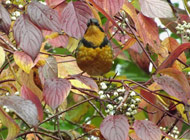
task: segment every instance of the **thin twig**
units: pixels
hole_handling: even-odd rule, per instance
[[[15,79],[8,79],[0,81],[0,84],[7,82],[15,81]]]
[[[177,118],[170,128],[166,133],[169,134],[173,129],[179,121]],[[164,135],[161,140],[162,140],[166,137]]]
[[[55,140],[59,140],[61,139],[52,135],[50,135],[46,133],[34,131],[27,131],[29,132],[25,132],[18,135],[17,138],[24,136],[28,135],[26,134],[35,133],[40,134],[54,139]]]
[[[58,116],[68,111],[73,109],[78,106],[84,103],[94,99],[92,96],[91,98],[89,98],[78,103],[70,107],[69,107],[63,111],[62,111],[58,113],[57,113],[51,117],[45,120],[38,124],[40,125],[56,117],[57,116]]]
[[[75,62],[77,60],[75,59],[72,60],[62,61],[56,63],[62,63]]]
[[[95,106],[97,105],[95,105],[90,101],[88,101],[92,106],[100,115],[102,118],[105,118],[104,114]],[[84,96],[83,96],[86,100],[88,98]]]
[[[129,23],[125,21],[125,22],[128,26],[130,30],[134,36],[138,43],[141,48],[145,54],[148,58],[151,63],[152,63],[154,68],[157,69],[157,67],[154,62],[145,49],[142,45],[135,33],[133,31]]]
[[[10,71],[11,71],[15,78],[17,82],[21,87],[22,85],[19,80],[12,66],[11,67],[11,63],[7,55],[6,54],[6,58],[9,64]]]
[[[14,46],[1,35],[0,34],[0,39],[10,48],[15,51],[18,49]]]
[[[56,120],[57,124],[58,135],[60,139],[61,140],[63,140],[60,132],[60,125],[59,120],[59,116],[56,116]],[[58,108],[56,110],[56,114],[59,113]]]
[[[108,102],[113,104],[113,102],[109,100],[100,99],[100,97],[92,94],[88,94],[90,93],[84,91],[82,88],[78,88],[72,85],[72,89],[75,89],[91,97],[93,97],[99,100],[106,102]]]
[[[186,124],[189,126],[190,126],[190,124],[189,124],[180,118],[174,115],[167,111],[166,111],[163,109],[159,107],[152,103],[140,94],[133,90],[132,88],[125,84],[125,86],[128,86],[126,87],[131,88],[129,89],[133,91],[145,101],[149,104],[161,111],[167,114],[168,115],[172,116],[172,117],[177,119]]]
[[[73,56],[71,55],[67,55],[55,54],[50,53],[40,52],[40,54],[42,54],[50,56],[55,56],[66,57]]]

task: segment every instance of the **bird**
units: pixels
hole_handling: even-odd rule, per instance
[[[107,37],[107,36],[102,28],[99,23],[97,19],[92,18],[88,20],[87,24],[87,28],[81,40],[79,41],[78,46],[75,53],[76,61],[79,68],[86,73],[91,76],[101,76],[106,73],[110,71],[112,67],[113,57],[113,51],[110,42]]]

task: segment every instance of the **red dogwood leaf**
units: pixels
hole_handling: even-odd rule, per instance
[[[38,118],[41,122],[43,119],[43,111],[42,106],[38,97],[28,88],[24,85],[21,87],[21,97],[23,97],[25,99],[30,100],[36,105],[38,112]]]
[[[147,17],[140,13],[139,13],[137,17],[138,21],[138,23],[135,24],[138,24],[139,23],[140,29],[138,30],[139,34],[143,40],[144,44],[148,44],[147,43],[153,47],[153,48],[158,49],[158,47],[160,44],[159,34],[157,25],[154,21],[153,19]],[[146,31],[148,32],[145,32]]]
[[[101,124],[100,129],[100,130],[102,134],[106,140],[126,140],[128,135],[129,127],[128,121],[126,117],[122,115],[113,115],[115,116],[110,115],[106,117]]]
[[[0,21],[1,19],[0,24],[0,30],[1,30],[7,34],[9,33],[9,31],[11,23],[11,19],[9,14],[7,10],[0,4]]]
[[[88,5],[83,2],[79,1],[73,2],[72,1],[68,3],[68,4],[64,9],[62,13],[62,22],[61,20],[62,25],[62,29],[70,36],[74,37],[78,39],[82,37],[87,27],[87,24],[86,26],[88,19],[90,19],[92,17],[92,13],[90,7],[89,9]]]
[[[182,44],[175,49],[164,61],[157,69],[157,71],[158,71],[165,68],[170,67],[179,56],[182,52],[190,48],[190,43],[184,43]]]
[[[65,100],[69,93],[71,88],[71,85],[69,81],[65,79],[57,78],[53,78],[55,79],[48,79],[46,80],[44,85],[44,89],[43,93],[45,102],[53,109],[55,109]]]
[[[46,5],[44,5],[39,2],[31,2],[28,6],[27,11],[30,18],[32,22],[40,28],[42,29],[54,31],[59,32],[61,32],[61,25],[59,16],[57,12],[57,11],[54,10],[50,8]]]
[[[16,95],[12,96],[4,96],[0,98],[0,106],[6,106],[10,109],[14,111],[18,115],[25,121],[29,124],[35,126],[38,124],[38,114],[36,106],[29,100],[27,100],[19,96],[15,96]]]
[[[95,3],[105,10],[108,14],[114,16],[118,11],[119,13],[119,11],[122,7],[124,3],[124,0],[94,0]]]
[[[48,6],[52,8],[56,7],[62,3],[66,1],[67,0],[45,0]]]
[[[37,56],[40,50],[41,45],[43,40],[43,37],[41,31],[30,21],[28,16],[25,14],[24,14],[17,18],[17,20],[16,20],[13,28],[14,36],[14,37],[18,46],[26,53],[34,60]]]
[[[143,140],[160,140],[161,138],[162,133],[160,129],[154,124],[150,121],[146,120],[136,120],[134,124],[134,129],[138,137],[142,139]]]

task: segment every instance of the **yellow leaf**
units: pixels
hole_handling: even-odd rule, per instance
[[[57,32],[53,32],[50,34],[45,36],[45,40],[49,39],[53,39],[59,36],[59,33]]]
[[[185,110],[184,105],[180,104],[179,103],[176,107],[176,108],[181,115],[183,119],[187,122],[187,117],[185,113],[184,112]]]
[[[40,88],[35,84],[34,80],[34,76],[35,68],[31,70],[29,74],[26,73],[22,71],[18,74],[20,75],[19,79],[20,77],[19,81],[21,81],[21,84],[27,86],[41,101],[43,97],[42,96],[42,92]]]
[[[20,130],[19,127],[10,116],[7,116],[9,115],[0,108],[0,119],[3,125],[5,125],[8,129],[8,134],[6,140],[13,140],[18,134]]]
[[[74,38],[71,38],[70,36],[68,43],[69,44],[65,47],[71,52],[74,52],[72,51],[76,50],[77,47],[80,40],[78,40]]]
[[[70,80],[71,84],[76,87],[79,88],[90,89],[90,87],[89,87],[83,83],[77,80]],[[84,95],[85,94],[79,91],[80,90],[71,89],[71,91],[73,91],[75,93]]]
[[[4,64],[5,58],[5,52],[3,48],[1,46],[0,48],[0,57],[1,55],[0,60],[0,67]]]
[[[34,66],[34,63],[31,57],[25,53],[23,52],[17,51],[15,52],[14,53],[14,59],[16,64],[23,70],[27,73],[30,73],[31,68]]]
[[[58,77],[63,78],[64,78],[69,75],[73,75],[77,74],[82,73],[82,72],[78,66],[75,60],[76,60],[75,57],[70,57],[72,56],[66,57],[61,57],[55,56],[56,60],[58,63]]]
[[[14,75],[10,68],[4,69],[1,74],[0,76],[0,80],[2,80],[15,79],[15,74],[17,76],[16,77],[17,77],[21,76],[19,75],[19,71],[23,71],[14,63],[12,63],[11,66],[14,71]],[[7,90],[8,91],[1,91],[2,94],[4,92],[4,93],[9,92],[11,94],[13,94],[20,89],[20,86],[18,82],[17,81],[13,81],[11,82],[5,82],[0,84],[0,88],[3,89]]]

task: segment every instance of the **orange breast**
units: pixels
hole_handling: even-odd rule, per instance
[[[88,48],[82,45],[79,48],[77,53],[76,56],[77,63],[80,69],[86,72],[90,75],[99,76],[97,75],[102,75],[107,72],[111,70],[113,57],[112,51],[110,46],[106,45],[105,47],[99,48],[99,47],[94,49],[92,48]]]

